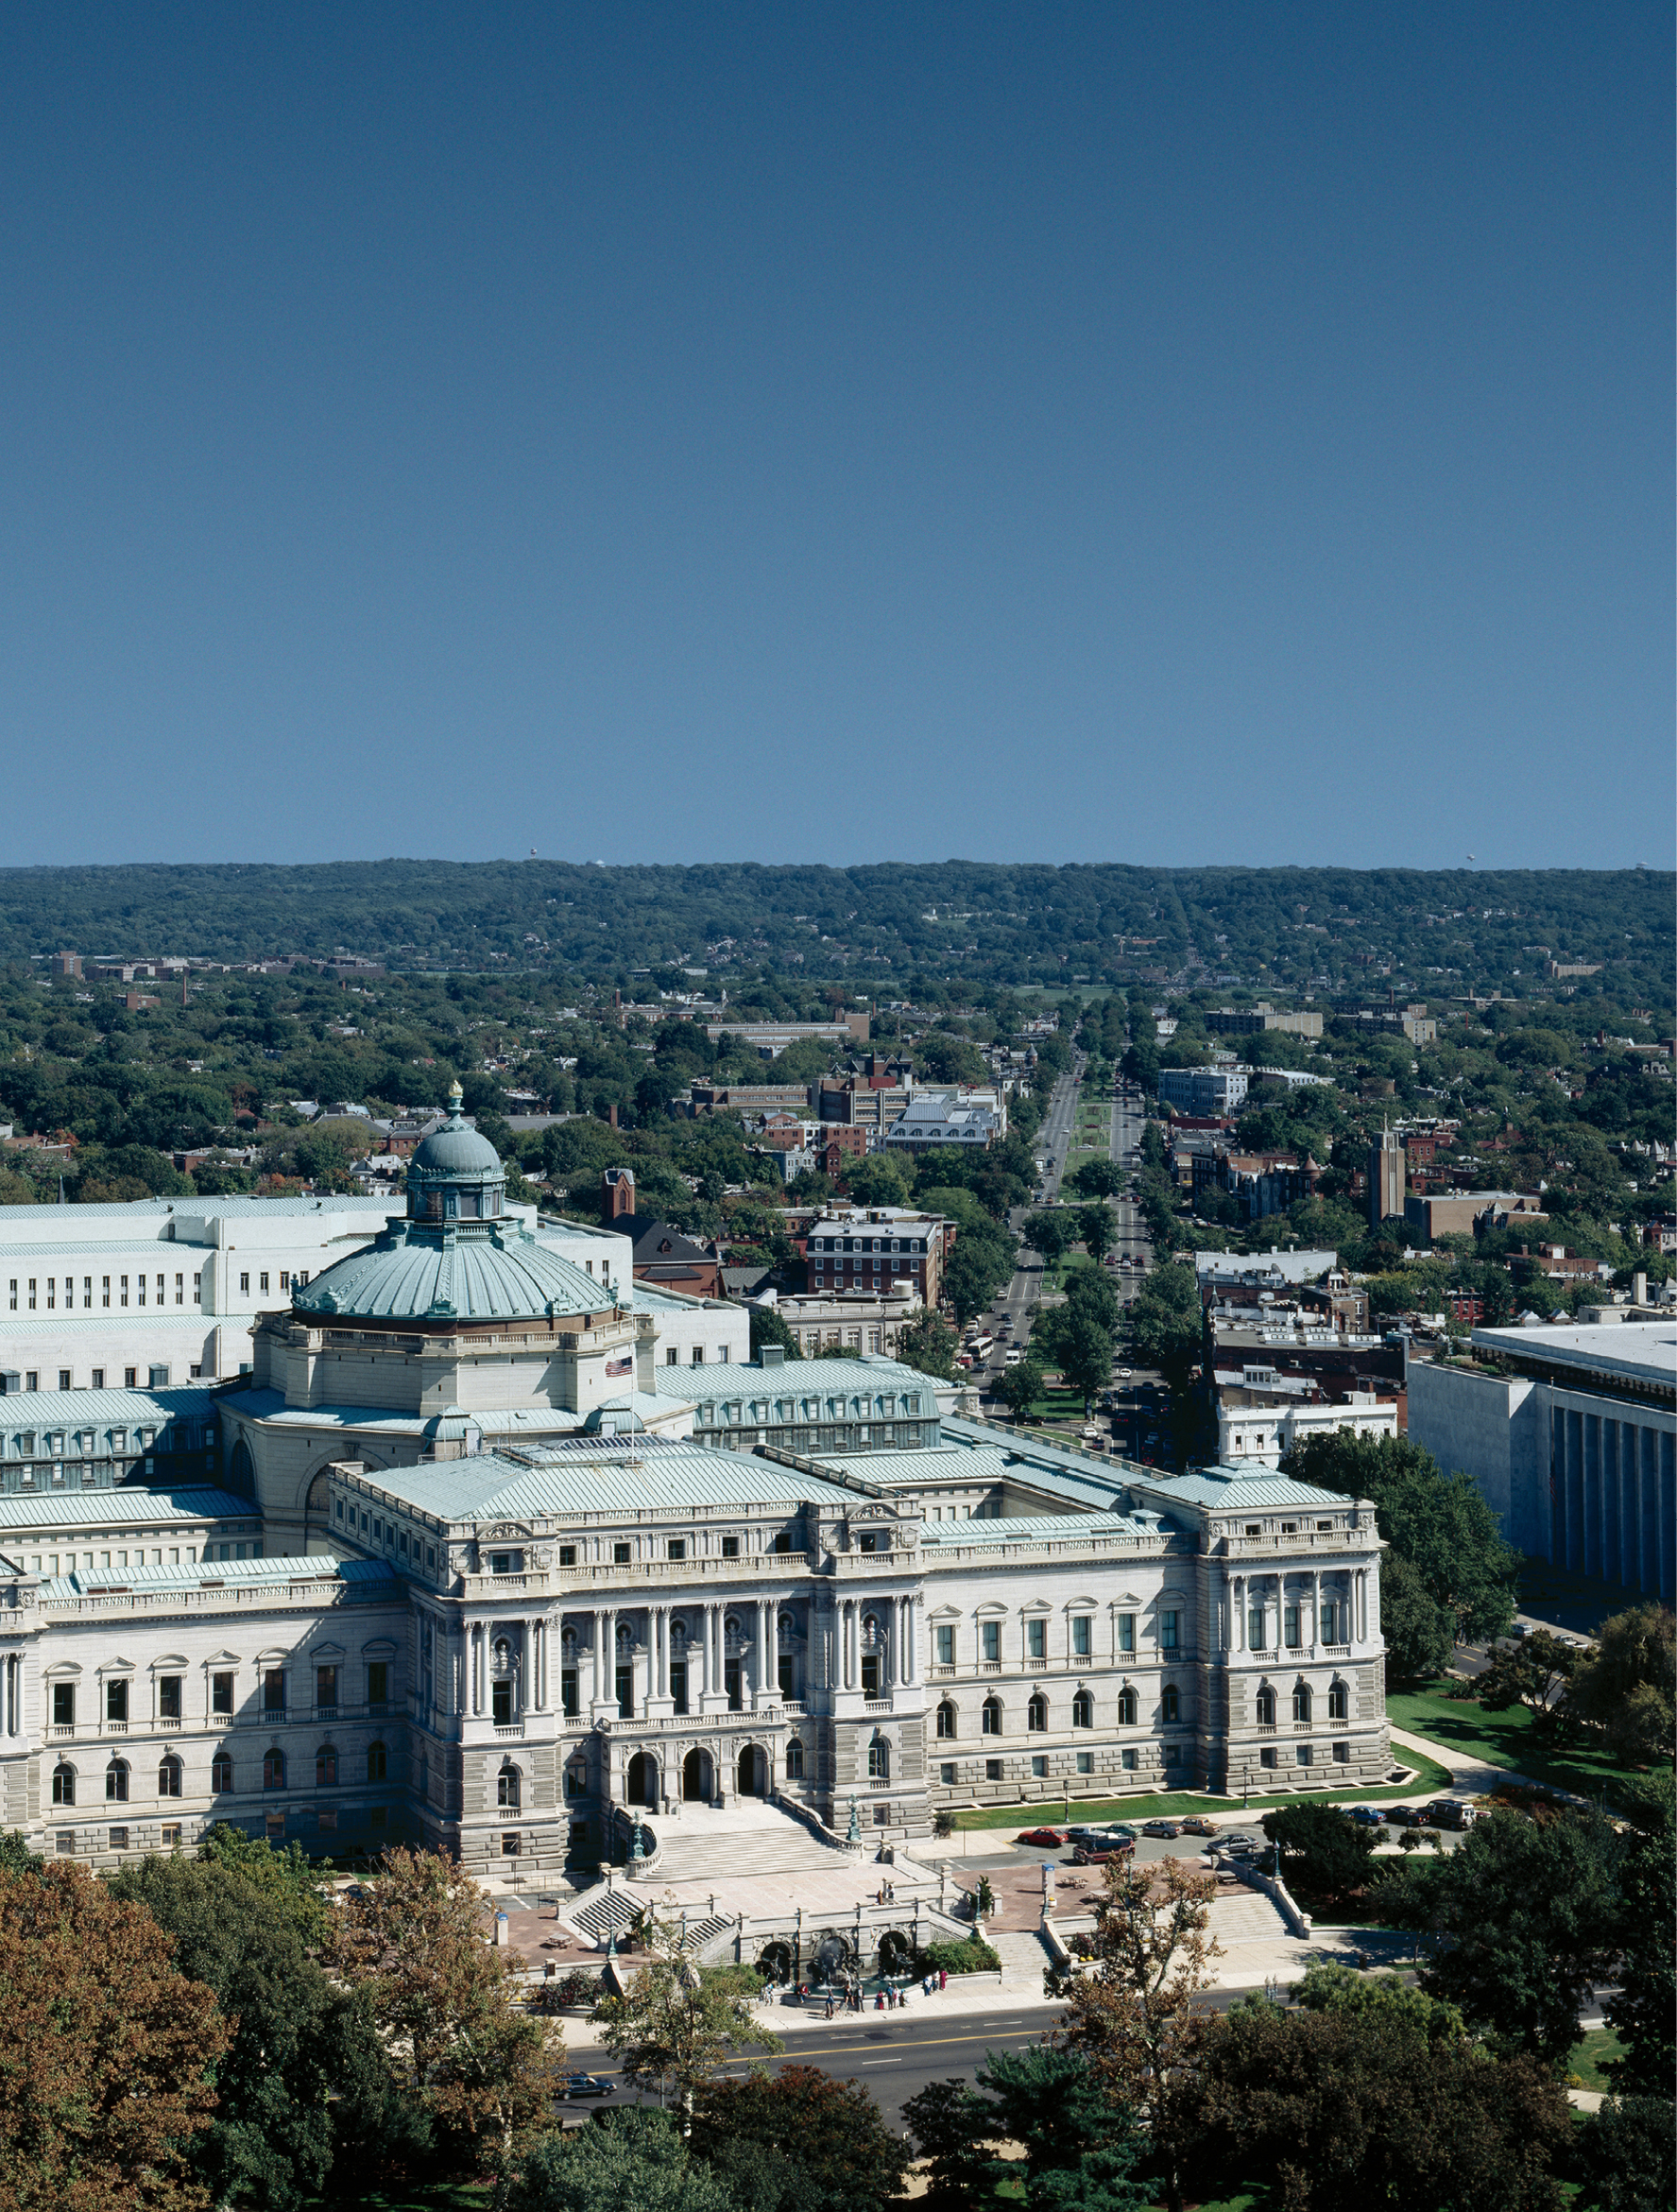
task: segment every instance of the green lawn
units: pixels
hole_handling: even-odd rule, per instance
[[[1443,1685],[1435,1683],[1414,1689],[1387,1692],[1388,1719],[1398,1726],[1445,1746],[1463,1758],[1497,1765],[1556,1788],[1592,1797],[1605,1792],[1610,1798],[1617,1784],[1627,1778],[1627,1772],[1604,1753],[1592,1747],[1553,1748],[1536,1732],[1532,1714],[1518,1707],[1497,1713],[1486,1712],[1476,1703],[1452,1700],[1443,1694]]]
[[[1617,2034],[1610,2029],[1589,2031],[1574,2048],[1568,2062],[1568,2071],[1577,2075],[1584,2088],[1605,2093],[1613,2086],[1609,2078],[1600,2071],[1602,2062],[1623,2056],[1625,2048]]]
[[[1180,1792],[1096,1800],[1070,1797],[1072,1821],[1086,1825],[1115,1819],[1133,1822],[1150,1818],[1230,1811],[1241,1801],[1224,1795]],[[1051,1797],[1020,1804],[956,1809],[956,1832],[1007,1828],[1021,1829],[1037,1825],[1052,1825],[1062,1813],[1063,1802]],[[1401,1787],[1337,1790],[1308,1793],[1308,1799],[1330,1803],[1378,1803],[1404,1800],[1446,1787],[1445,1770],[1416,1755],[1412,1760],[1417,1770],[1415,1779]],[[1254,1813],[1304,1801],[1292,1794],[1251,1798],[1242,1809]]]

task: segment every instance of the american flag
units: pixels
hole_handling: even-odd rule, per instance
[[[608,1379],[631,1375],[633,1371],[633,1356],[629,1353],[625,1353],[615,1358],[608,1358],[605,1366],[605,1375]]]

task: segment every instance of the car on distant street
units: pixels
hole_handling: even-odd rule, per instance
[[[1135,1849],[1134,1841],[1108,1840],[1077,1845],[1072,1855],[1074,1863],[1081,1866],[1104,1864],[1124,1860],[1133,1856]]]
[[[1360,1826],[1378,1826],[1383,1825],[1388,1817],[1387,1808],[1364,1805],[1347,1809],[1349,1818]]]
[[[1016,1843],[1049,1849],[1060,1849],[1066,1844],[1067,1831],[1063,1828],[1041,1826],[1023,1831],[1016,1837]]]
[[[1023,1349],[1016,1346],[1008,1346],[1004,1356],[1003,1366],[1010,1367],[1023,1363],[1025,1358]]]
[[[1180,1823],[1181,1831],[1185,1834],[1200,1837],[1215,1837],[1219,1832],[1215,1824],[1203,1816],[1189,1816]]]
[[[1476,1809],[1470,1804],[1452,1798],[1434,1800],[1425,1809],[1427,1825],[1455,1830],[1464,1829],[1471,1826],[1477,1817]]]
[[[1225,1855],[1236,1857],[1250,1856],[1262,1851],[1268,1847],[1264,1837],[1241,1831],[1238,1831],[1219,1837],[1218,1849]]]
[[[1141,1823],[1141,1833],[1146,1836],[1174,1840],[1182,1834],[1182,1823],[1167,1818],[1156,1818]]]
[[[608,2078],[586,2072],[573,2072],[561,2077],[558,2093],[561,2099],[601,2097],[615,2094],[618,2084]]]
[[[1399,1827],[1407,1826],[1419,1827],[1428,1825],[1428,1816],[1424,1809],[1411,1806],[1393,1806],[1386,1809],[1384,1819],[1387,1824]]]

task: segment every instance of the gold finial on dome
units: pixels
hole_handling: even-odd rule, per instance
[[[448,1094],[450,1112],[453,1117],[459,1118],[463,1110],[463,1089],[457,1076],[452,1084]]]

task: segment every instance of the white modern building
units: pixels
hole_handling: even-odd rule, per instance
[[[1671,1603],[1674,1593],[1677,1418],[1677,1320],[1610,1325],[1480,1329],[1472,1332],[1472,1361],[1412,1361],[1409,1369],[1408,1433],[1433,1453],[1444,1471],[1467,1471],[1497,1516],[1505,1537],[1520,1551]]]
[[[1395,1436],[1398,1432],[1395,1400],[1381,1402],[1374,1392],[1352,1392],[1340,1403],[1277,1403],[1270,1389],[1261,1384],[1238,1394],[1254,1401],[1241,1406],[1224,1397],[1218,1408],[1218,1451],[1220,1461],[1243,1460],[1275,1467],[1294,1445],[1312,1435],[1345,1432],[1362,1436]]]
[[[707,1806],[754,1800],[763,1818],[895,1838],[924,1832],[939,1805],[1041,1802],[1167,1786],[1303,1789],[1378,1782],[1388,1771],[1374,1508],[1242,1463],[1172,1480],[958,1417],[933,1379],[882,1360],[798,1362],[671,1373],[656,1364],[650,1318],[504,1211],[501,1163],[456,1114],[414,1155],[404,1219],[313,1277],[256,1326],[252,1375],[214,1390],[106,1404],[109,1393],[24,1393],[4,1407],[9,1444],[0,1521],[0,1783],[4,1818],[43,1849],[103,1862],[194,1838],[214,1818],[328,1851],[416,1835],[475,1866],[598,1864]]]
[[[1233,1114],[1245,1100],[1248,1084],[1247,1071],[1230,1066],[1189,1069],[1160,1069],[1157,1079],[1157,1094],[1160,1102],[1185,1116],[1199,1119]]]

